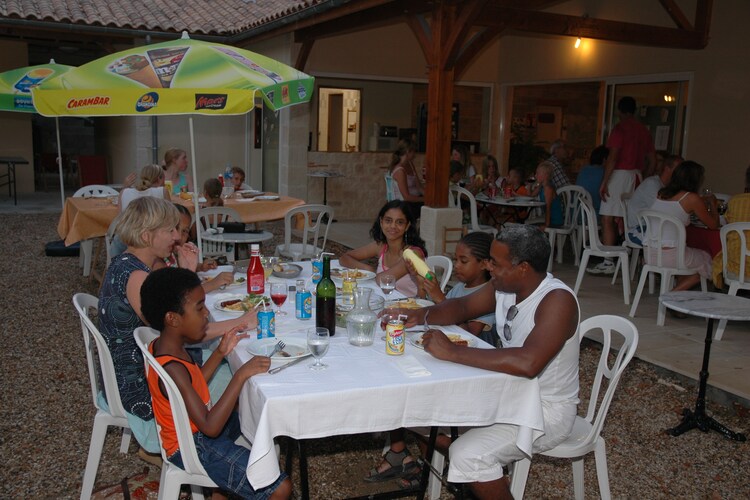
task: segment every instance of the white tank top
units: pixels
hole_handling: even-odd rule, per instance
[[[496,322],[498,334],[504,348],[521,347],[535,325],[534,316],[540,302],[551,290],[562,289],[568,291],[576,301],[580,322],[580,307],[573,291],[565,284],[548,273],[546,277],[532,294],[520,303],[516,303],[516,294],[506,294],[496,291]],[[543,401],[578,404],[579,380],[578,376],[579,362],[579,347],[578,332],[567,340],[560,351],[548,364],[538,376],[541,397]],[[512,336],[510,341],[505,340],[503,332],[507,311],[514,303],[519,311],[511,323]]]

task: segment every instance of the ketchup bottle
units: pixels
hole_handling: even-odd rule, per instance
[[[261,262],[259,248],[259,244],[251,244],[251,257],[247,272],[247,290],[249,294],[254,294],[259,295],[264,294],[264,288],[265,276],[263,267]]]

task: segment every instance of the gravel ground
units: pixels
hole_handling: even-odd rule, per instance
[[[57,215],[36,215],[0,215],[0,222],[7,236],[0,240],[1,261],[0,266],[0,306],[4,320],[4,345],[0,357],[4,375],[0,389],[0,452],[4,465],[0,473],[0,499],[78,498],[94,414],[79,324],[71,300],[73,294],[82,291],[97,295],[98,284],[81,276],[77,258],[45,258],[44,243],[56,239]],[[693,404],[695,391],[684,379],[634,359],[622,379],[605,426],[611,491],[614,498],[750,498],[749,444],[728,441],[717,434],[694,431],[674,439],[663,432],[677,423],[683,406]],[[377,461],[384,439],[368,434],[309,441],[307,447],[310,458],[311,498],[326,499],[371,493],[361,478]],[[568,498],[573,496],[570,462],[536,457],[533,462],[526,491],[527,498]],[[105,443],[95,489],[116,483],[143,470],[144,464],[136,457],[137,446],[132,443],[128,454],[118,454],[120,432],[110,431]],[[718,419],[736,431],[748,432],[748,411],[741,407],[726,408],[712,402],[709,407]],[[581,352],[582,392],[586,395],[600,352],[600,345],[586,341]],[[598,492],[593,456],[585,460],[586,498],[597,498]],[[282,234],[281,223],[272,225],[276,235]],[[342,247],[332,243],[331,250],[340,252]],[[26,265],[20,265],[16,256],[23,256]],[[151,468],[152,475],[158,478],[158,469]],[[451,498],[444,490],[442,498]]]

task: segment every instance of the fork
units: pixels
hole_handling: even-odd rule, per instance
[[[279,340],[277,344],[274,347],[274,348],[268,356],[268,357],[272,357],[273,356],[284,349],[286,345],[283,341]]]

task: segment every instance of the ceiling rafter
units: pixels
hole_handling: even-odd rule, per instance
[[[675,0],[660,0],[661,4],[673,20],[678,27],[678,28],[686,30],[693,30],[694,28],[690,21],[675,2]]]

